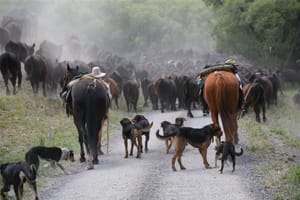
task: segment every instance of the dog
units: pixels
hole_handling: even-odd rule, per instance
[[[14,163],[7,163],[0,165],[1,174],[3,181],[3,186],[1,189],[1,195],[2,199],[6,200],[7,198],[7,194],[9,191],[12,184],[13,186],[16,197],[17,200],[21,200],[23,195],[23,186],[26,181],[27,181],[33,191],[35,196],[35,200],[38,200],[36,181],[36,175],[37,175],[35,166],[31,164],[30,166],[28,162],[18,162]]]
[[[131,142],[131,148],[130,153],[129,155],[133,156],[133,146],[136,146],[137,148],[137,156],[135,157],[139,158],[141,157],[142,147],[142,136],[143,132],[149,132],[152,126],[153,126],[153,122],[146,127],[142,128],[141,128],[135,124],[128,118],[122,118],[124,119],[120,120],[120,123],[122,127],[122,136],[124,141],[125,151],[125,157],[123,158],[128,158],[128,138]]]
[[[235,156],[240,156],[243,154],[243,150],[242,147],[240,152],[236,152],[235,149],[234,144],[229,142],[223,142],[223,140],[219,146],[216,146],[215,161],[215,167],[217,167],[217,160],[221,160],[221,166],[220,170],[219,170],[221,174],[223,173],[224,163],[228,160],[232,162],[233,166],[232,172],[236,171],[235,170]],[[227,156],[230,155],[230,157]]]
[[[202,157],[205,168],[210,168],[210,166],[207,160],[207,150],[211,142],[213,142],[213,137],[216,136],[221,136],[222,132],[220,128],[216,128],[212,123],[201,128],[182,127],[180,128],[176,127],[165,130],[166,134],[165,136],[159,135],[159,130],[157,130],[156,134],[157,138],[162,139],[164,139],[163,140],[167,138],[174,137],[173,142],[175,149],[175,154],[172,158],[172,167],[173,171],[176,171],[175,163],[176,161],[177,160],[182,170],[186,169],[183,165],[181,161],[181,157],[187,143],[196,148],[198,148],[200,153]]]
[[[161,122],[161,127],[163,130],[163,135],[166,136],[168,131],[165,131],[165,130],[174,128],[183,127],[183,126],[185,119],[186,118],[181,117],[177,117],[175,120],[175,124],[171,124],[171,122],[164,120],[166,121]],[[172,141],[173,137],[169,138],[168,137],[165,141],[166,149],[166,154],[168,154],[170,149],[172,145]]]
[[[149,126],[150,124],[147,118],[143,115],[135,115],[135,117],[131,120],[134,124],[137,129],[141,129]],[[150,131],[145,131],[147,132],[142,132],[142,135],[146,136],[145,137],[145,152],[148,152],[148,144],[150,137]],[[143,152],[143,144],[142,147],[141,152]]]
[[[37,147],[32,147],[25,155],[25,159],[31,166],[31,164],[35,165],[35,166],[38,171],[39,167],[39,163],[40,163],[39,159],[43,159],[50,162],[52,167],[57,166],[66,174],[68,174],[65,170],[63,166],[59,163],[59,161],[64,160],[68,160],[72,162],[76,161],[75,160],[73,151],[66,148],[54,147],[35,146]]]

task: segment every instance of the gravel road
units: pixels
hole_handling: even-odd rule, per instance
[[[155,132],[159,127],[161,121],[168,120],[173,122],[176,117],[186,117],[186,111],[181,111],[162,113],[157,111],[144,114],[148,119],[154,123],[151,133],[148,153],[143,153],[141,159],[130,157],[124,160],[124,147],[120,129],[120,135],[110,142],[110,146],[109,153],[99,157],[100,163],[96,165],[94,170],[85,170],[86,164],[75,163],[82,167],[72,172],[71,175],[63,175],[57,178],[45,189],[39,192],[40,199],[47,200],[99,200],[114,199],[121,200],[125,199],[132,200],[142,200],[197,199],[217,199],[236,200],[265,199],[263,193],[259,191],[255,185],[256,177],[251,174],[249,159],[246,151],[242,157],[237,157],[236,170],[233,174],[231,171],[233,165],[225,166],[223,174],[219,173],[218,168],[205,169],[200,155],[197,149],[188,145],[183,155],[182,161],[187,170],[180,170],[176,162],[177,171],[173,172],[171,168],[171,158],[174,152],[174,147],[169,154],[165,154],[165,146],[164,142],[156,138]],[[194,111],[195,118],[186,120],[185,126],[198,127],[211,123],[210,117],[202,117],[201,111]],[[210,145],[208,152],[208,160],[211,166],[214,166],[214,147],[215,143]]]

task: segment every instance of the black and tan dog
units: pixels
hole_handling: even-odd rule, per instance
[[[26,162],[19,162],[15,163],[10,163],[2,164],[0,165],[1,175],[3,179],[3,186],[1,189],[1,195],[2,199],[7,199],[7,194],[9,191],[12,184],[16,197],[17,200],[21,200],[23,195],[23,186],[26,181],[27,181],[33,191],[35,196],[35,200],[37,200],[38,199],[36,183],[36,170],[34,165],[30,165]]]
[[[143,115],[135,115],[135,117],[131,120],[134,125],[137,129],[140,129],[148,127],[150,124],[147,118]],[[145,152],[148,152],[148,144],[150,137],[150,131],[144,131],[146,132],[142,132],[142,136],[143,134],[145,137]],[[143,152],[143,144],[142,147],[141,151]]]
[[[37,147],[32,147],[25,155],[25,159],[30,165],[33,164],[35,165],[37,170],[38,170],[40,161],[39,162],[39,158],[50,162],[53,167],[57,165],[63,172],[67,174],[67,173],[64,168],[59,162],[59,161],[64,160],[68,160],[72,162],[76,161],[75,160],[73,151],[66,148],[54,147],[35,146]]]
[[[228,160],[233,163],[233,168],[232,172],[236,171],[235,170],[235,156],[240,156],[243,154],[243,150],[242,147],[240,152],[236,152],[235,149],[234,144],[229,142],[224,142],[222,141],[220,145],[215,148],[216,151],[215,156],[215,167],[217,167],[217,160],[221,160],[221,164],[220,173],[223,173],[224,163]],[[227,156],[231,155],[230,156],[230,157]]]
[[[176,171],[175,163],[177,159],[181,169],[185,169],[181,161],[181,157],[187,143],[196,148],[198,148],[200,153],[202,157],[205,168],[210,168],[210,166],[207,160],[207,150],[211,142],[213,142],[213,137],[216,136],[221,136],[222,134],[220,128],[215,128],[213,124],[209,124],[211,125],[207,125],[202,128],[192,128],[190,127],[174,128],[166,130],[166,136],[163,136],[159,135],[159,130],[157,130],[156,135],[159,139],[163,139],[171,137],[174,137],[173,142],[175,149],[175,154],[172,159],[172,167],[173,171]]]
[[[169,129],[175,129],[181,127],[183,127],[185,119],[186,118],[181,117],[177,117],[175,120],[175,124],[172,124],[171,122],[164,120],[166,121],[161,122],[161,127],[163,130],[163,135],[166,136],[169,131],[170,133]],[[172,138],[166,138],[165,140],[166,150],[166,154],[168,154],[170,149],[172,145],[172,139],[175,137],[170,137]]]
[[[122,127],[122,136],[124,141],[125,149],[125,158],[128,158],[128,139],[131,141],[131,148],[130,153],[129,155],[133,155],[133,146],[136,146],[137,148],[137,156],[135,157],[139,158],[141,157],[142,149],[142,136],[143,132],[149,132],[152,126],[153,126],[153,122],[146,127],[142,128],[133,123],[130,119],[126,118],[123,118],[120,122],[120,123]]]

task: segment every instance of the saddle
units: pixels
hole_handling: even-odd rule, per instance
[[[103,80],[96,77],[91,74],[82,74],[79,76],[74,77],[74,79],[69,82],[65,89],[61,92],[61,96],[64,101],[64,102],[66,105],[66,112],[67,116],[72,115],[72,101],[71,94],[72,88],[74,85],[75,84],[81,80],[95,80],[103,86],[107,93],[107,99],[109,106],[112,98],[112,95],[110,91],[109,83],[108,83]]]

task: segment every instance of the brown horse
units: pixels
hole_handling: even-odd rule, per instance
[[[109,84],[110,91],[112,96],[112,99],[116,100],[115,101],[116,106],[117,110],[119,108],[118,103],[118,99],[121,93],[121,91],[116,81],[113,79],[109,77],[106,77],[102,79],[104,80],[104,81]]]
[[[225,71],[216,71],[209,74],[206,78],[204,86],[204,98],[208,105],[211,113],[211,117],[215,127],[217,128],[221,126],[219,126],[218,116],[220,115],[222,122],[225,135],[225,141],[228,142],[238,143],[238,136],[237,131],[238,127],[237,122],[238,109],[239,99],[239,82],[237,78],[233,73]],[[217,145],[221,144],[220,143],[220,136],[217,140]]]
[[[263,121],[266,122],[265,109],[265,92],[264,88],[261,84],[257,83],[248,83],[250,84],[246,84],[243,88],[244,98],[244,102],[242,106],[242,117],[246,113],[249,106],[253,106],[255,113],[257,122],[261,122],[260,113],[260,108],[262,109]]]

